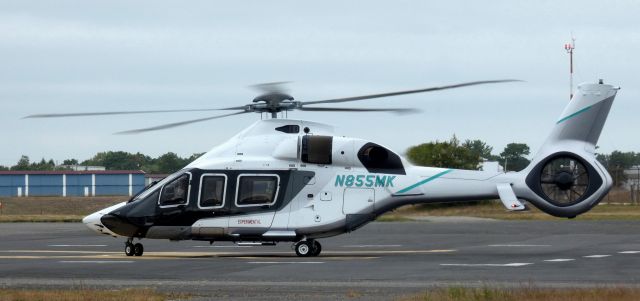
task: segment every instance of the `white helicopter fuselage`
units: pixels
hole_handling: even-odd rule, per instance
[[[199,220],[192,226],[196,228],[223,227],[232,235],[245,228],[269,230],[264,235],[269,236],[287,233],[291,236],[303,235],[313,237],[338,234],[355,228],[374,219],[377,215],[411,202],[441,201],[453,198],[480,199],[497,197],[495,185],[483,184],[487,180],[504,174],[487,172],[457,171],[458,175],[466,178],[456,178],[452,169],[416,167],[401,158],[402,168],[393,173],[370,172],[358,158],[358,151],[371,142],[362,139],[334,136],[332,126],[306,121],[295,120],[271,119],[259,121],[224,144],[215,148],[188,166],[209,169],[248,170],[291,170],[308,172],[314,176],[303,179],[304,186],[288,205],[278,211],[216,218],[212,217]],[[331,164],[318,164],[302,162],[302,138],[307,135],[331,137]],[[470,180],[476,182],[457,195],[451,188]],[[274,130],[284,126],[298,126],[300,133],[288,134]],[[433,180],[441,178],[441,184],[429,188],[428,183],[420,183],[426,179]],[[304,129],[309,129],[308,133],[304,133]]]
[[[501,199],[509,211],[526,209],[520,200],[526,200],[547,213],[562,217],[573,217],[589,210],[601,200],[611,187],[611,177],[594,157],[595,145],[617,91],[613,86],[600,84],[583,84],[562,114],[552,133],[528,167],[522,171],[508,173],[425,167],[414,166],[393,151],[371,141],[334,135],[333,126],[301,120],[274,119],[258,121],[219,146],[215,147],[184,168],[144,191],[130,201],[97,212],[83,219],[86,225],[101,233],[114,236],[179,240],[184,239],[273,243],[280,241],[302,241],[331,236],[354,230],[390,210],[407,204],[492,199]]]

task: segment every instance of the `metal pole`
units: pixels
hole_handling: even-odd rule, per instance
[[[570,90],[570,100],[572,99],[573,95],[573,52],[575,48],[575,38],[571,37],[572,42],[571,43],[565,44],[565,49],[569,55],[570,57],[570,80],[569,84]]]
[[[638,176],[636,179],[636,196],[634,200],[633,200],[635,205],[638,205],[638,195],[640,192],[640,165],[636,165],[636,171],[638,172]]]

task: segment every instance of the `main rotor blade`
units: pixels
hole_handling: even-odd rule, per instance
[[[166,124],[156,126],[147,128],[137,129],[119,132],[114,134],[134,134],[146,132],[166,129],[180,126],[194,123],[206,121],[220,118],[248,113],[250,113],[246,111],[239,112],[228,114],[220,115],[209,117],[190,120],[185,121]]]
[[[422,89],[410,90],[377,94],[350,97],[333,99],[322,100],[314,101],[302,102],[303,105],[317,104],[324,103],[336,103],[354,101],[368,99],[387,97],[394,96],[409,94],[435,91],[458,88],[469,86],[485,84],[501,83],[510,82],[517,82],[522,80],[510,79],[506,79],[502,80],[476,81],[444,86],[433,87]]]
[[[94,116],[107,115],[117,115],[138,114],[161,113],[186,112],[216,111],[217,110],[227,110],[244,109],[244,107],[238,107],[234,108],[222,108],[192,109],[188,109],[166,110],[155,110],[133,111],[121,111],[99,112],[68,113],[50,114],[39,114],[29,115],[22,118],[46,118],[69,117]]]
[[[421,110],[410,108],[338,108],[316,107],[300,107],[296,110],[307,111],[318,111],[341,112],[388,112],[400,114],[418,113]]]

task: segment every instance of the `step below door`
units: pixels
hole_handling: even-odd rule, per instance
[[[374,206],[375,202],[375,193],[374,189],[366,188],[347,188],[344,190],[343,203],[343,214],[368,214],[373,213]]]

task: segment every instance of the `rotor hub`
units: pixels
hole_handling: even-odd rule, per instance
[[[560,171],[555,175],[554,180],[555,184],[557,185],[559,189],[564,191],[569,189],[573,186],[574,182],[574,178],[572,174],[570,172],[564,171]]]
[[[271,93],[267,93],[257,96],[253,101],[254,103],[263,102],[271,106],[276,106],[280,104],[282,102],[286,100],[291,101],[295,100],[294,99],[291,95],[285,93],[277,92],[269,92]]]

